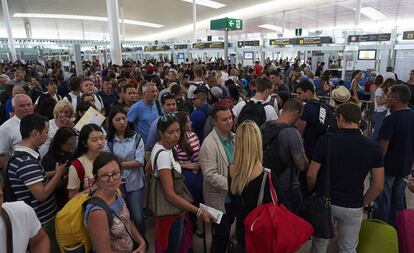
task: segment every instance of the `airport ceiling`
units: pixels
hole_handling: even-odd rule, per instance
[[[262,24],[270,24],[281,27],[285,24],[286,29],[302,28],[315,30],[330,27],[341,27],[352,26],[354,22],[356,0],[280,0],[276,1],[238,0],[216,0],[226,6],[218,9],[197,5],[197,21],[206,21],[198,25],[200,37],[215,33],[208,30],[207,20],[230,13],[229,17],[242,18],[244,22],[244,29],[236,33],[275,32],[258,26]],[[58,38],[67,39],[72,36],[83,36],[87,39],[95,38],[100,39],[107,38],[107,22],[97,21],[93,17],[107,17],[106,0],[8,0],[9,10],[12,21],[12,28],[15,38],[26,38],[24,23],[30,23],[33,38]],[[192,34],[192,4],[184,0],[119,0],[125,20],[146,22],[161,25],[162,27],[157,28],[133,24],[125,24],[125,39],[171,39]],[[372,7],[386,15],[385,22],[405,22],[410,19],[414,10],[414,0],[362,0],[362,7]],[[88,16],[81,19],[77,17],[65,18],[51,18],[19,17],[26,14],[52,14]],[[0,37],[7,37],[3,15],[0,15]],[[361,15],[361,23],[368,23],[377,22],[364,15]],[[123,33],[121,25],[121,39]],[[285,22],[282,20],[285,15]]]

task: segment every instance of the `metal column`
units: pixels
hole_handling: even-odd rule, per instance
[[[13,36],[12,32],[11,23],[8,6],[7,1],[8,0],[1,0],[3,11],[4,19],[6,27],[8,39],[8,44],[10,51],[11,55],[11,59],[13,62],[17,60],[16,50],[15,48]]]
[[[118,0],[106,0],[107,13],[108,17],[108,29],[110,41],[110,51],[112,64],[121,65],[122,65],[122,61],[121,46],[120,39],[119,16],[119,7]]]

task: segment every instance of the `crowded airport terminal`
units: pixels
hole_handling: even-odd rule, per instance
[[[0,33],[0,253],[414,253],[414,0],[153,0],[1,0]]]

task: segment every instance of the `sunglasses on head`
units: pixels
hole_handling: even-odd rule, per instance
[[[177,118],[175,114],[173,113],[167,113],[160,117],[160,119],[162,122],[166,122],[172,120],[176,120]]]

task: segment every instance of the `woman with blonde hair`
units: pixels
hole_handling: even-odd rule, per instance
[[[229,170],[229,186],[231,202],[231,212],[236,216],[236,235],[239,247],[235,252],[244,252],[245,245],[244,234],[244,226],[243,222],[246,217],[257,205],[258,197],[263,177],[265,173],[262,163],[263,155],[262,138],[260,130],[256,123],[252,121],[246,121],[237,128],[235,140],[234,158]],[[263,204],[272,201],[268,182],[266,179],[264,193]]]

